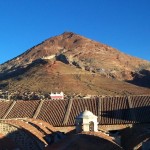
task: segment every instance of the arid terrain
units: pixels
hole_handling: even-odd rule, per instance
[[[47,93],[52,91],[55,92],[64,91],[65,94],[74,95],[74,94],[81,95],[120,95],[129,94],[133,95],[140,94],[149,94],[150,92],[149,86],[148,82],[150,81],[150,62],[134,57],[130,56],[119,51],[111,47],[89,39],[74,33],[70,32],[66,32],[60,35],[50,38],[35,46],[25,52],[19,56],[0,65],[0,87],[2,90],[15,91],[41,91]]]

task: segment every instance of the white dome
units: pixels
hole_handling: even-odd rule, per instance
[[[79,118],[85,118],[96,117],[98,116],[96,116],[91,112],[87,110],[85,110],[85,111],[79,114],[80,115],[76,117]]]

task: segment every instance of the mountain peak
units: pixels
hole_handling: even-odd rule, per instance
[[[63,35],[76,35],[76,33],[70,31],[66,31],[61,34]]]
[[[73,32],[65,32],[63,33],[59,36],[63,36],[64,39],[71,39],[72,37],[77,38],[77,37],[84,38],[84,37],[80,35]]]
[[[147,61],[142,60],[122,53],[119,51],[111,47],[92,40],[84,37],[72,32],[65,32],[60,35],[50,38],[26,51],[21,55],[6,63],[0,66],[0,71],[4,71],[10,69],[10,70],[19,67],[29,66],[27,65],[30,64],[35,60],[43,58],[53,60],[55,59],[63,62],[64,63],[68,62],[67,63],[73,66],[80,68],[84,70],[91,71],[97,73],[104,73],[105,75],[109,75],[109,77],[115,78],[123,80],[130,79],[132,78],[132,73],[142,65],[147,63]]]
[[[40,90],[45,88],[45,91],[57,90],[59,89],[67,91],[68,89],[68,93],[73,92],[78,93],[82,91],[86,94],[92,93],[103,94],[109,93],[113,94],[117,92],[122,93],[129,87],[129,92],[134,94],[134,89],[139,92],[138,88],[130,86],[126,83],[111,79],[126,80],[132,80],[134,77],[137,70],[141,65],[145,67],[148,62],[125,54],[111,47],[92,40],[72,32],[65,32],[60,35],[52,37],[33,47],[28,50],[19,56],[1,65],[0,66],[0,75],[1,81],[0,87],[8,87],[7,83],[11,83],[13,91],[15,86],[17,90],[20,88],[24,90],[28,87],[31,91]],[[121,85],[122,88],[120,88],[120,83]],[[133,91],[131,92],[131,88]],[[142,90],[143,92],[146,90]]]

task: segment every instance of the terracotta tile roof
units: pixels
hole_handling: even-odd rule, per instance
[[[37,101],[31,100],[28,101],[18,100],[10,112],[6,118],[8,119],[9,118],[23,118],[27,117],[32,118],[34,114],[34,113],[36,110],[40,102],[41,101],[35,100]]]
[[[93,132],[89,131],[91,132],[85,132],[79,133],[85,135],[89,135],[102,138],[107,140],[115,144],[116,144],[113,140],[113,138],[108,135],[101,132]]]
[[[99,117],[100,124],[120,124],[129,123],[128,118],[130,118],[129,111],[128,102],[127,97],[104,97],[106,98],[101,98],[101,113]]]
[[[36,128],[42,132],[44,133],[42,134],[48,135],[46,134],[50,134],[56,131],[56,130],[53,126],[42,120],[36,119],[22,119],[26,122],[27,122],[32,125]]]
[[[54,126],[60,126],[64,123],[63,122],[65,116],[66,110],[68,104],[68,100],[45,100],[43,104],[40,112],[38,116],[37,115],[37,119],[43,120],[53,125]]]
[[[4,123],[10,124],[18,127],[23,129],[28,132],[35,137],[44,144],[47,145],[46,141],[44,139],[44,135],[38,130],[33,126],[21,120],[15,120],[11,119],[13,120],[3,120]]]
[[[31,118],[27,119],[29,118],[22,119],[24,118],[20,119],[22,118],[18,119],[6,119],[0,120],[0,124],[1,123],[7,124],[11,126],[15,126],[17,128],[21,130],[25,130],[23,131],[26,132],[33,140],[38,147],[44,147],[48,145],[47,140],[48,139],[44,137],[53,138],[53,137],[55,134],[58,134],[56,129],[53,126],[46,122],[42,120],[32,118],[30,119]],[[3,139],[3,136],[4,135],[0,134],[0,140],[2,136]]]
[[[150,122],[150,116],[146,114],[150,114],[150,96],[133,96],[135,97],[130,97],[132,98],[132,102],[135,109],[134,110],[136,118],[136,122],[138,123],[142,123],[143,121],[143,123]]]
[[[93,150],[91,149],[96,150],[100,149],[103,150],[121,150],[122,148],[113,141],[112,140],[111,138],[106,135],[102,134],[104,133],[88,132],[84,132],[79,134],[69,136],[65,139],[50,146],[45,149],[46,150]]]
[[[74,99],[73,102],[70,114],[67,125],[74,125],[75,123],[75,119],[81,112],[85,111],[85,109],[89,110],[89,111],[93,112],[93,114],[98,116],[98,99],[96,98],[94,99]]]
[[[89,99],[73,99],[72,104],[71,104],[69,109],[69,113],[67,112],[69,104],[69,100],[45,100],[43,103],[39,113],[38,112],[37,119],[39,119],[44,121],[54,126],[74,126],[76,116],[77,116],[86,109],[92,112],[93,112],[93,114],[98,116],[98,121],[100,125],[111,125],[122,124],[143,123],[150,123],[150,117],[146,114],[150,114],[150,96],[134,96],[126,97],[128,96],[124,96],[120,97],[105,97]],[[34,115],[40,103],[40,101],[35,101],[31,100],[33,101],[17,101],[13,108],[11,110],[8,114],[6,118],[32,118]],[[8,109],[12,102],[8,101],[9,102],[0,102],[0,118],[2,118]]]
[[[0,118],[2,118],[5,114],[6,113],[10,106],[13,102],[14,101],[0,101]]]

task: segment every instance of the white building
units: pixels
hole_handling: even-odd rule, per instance
[[[51,93],[50,95],[51,99],[55,100],[56,99],[64,99],[64,93],[63,92],[57,93],[58,92],[54,93]]]
[[[76,117],[76,132],[78,133],[84,131],[92,131],[97,132],[98,130],[98,124],[97,119],[98,117],[96,116],[91,112],[87,110],[85,110],[85,111],[79,114],[80,115]]]

